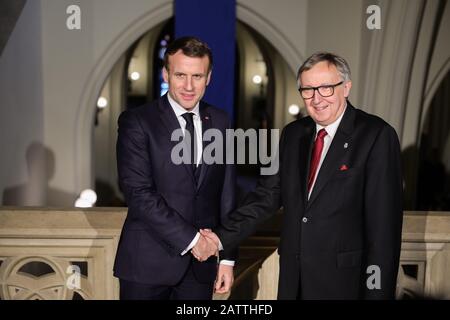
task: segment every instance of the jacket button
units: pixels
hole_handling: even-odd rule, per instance
[[[308,219],[305,217],[303,217],[302,220],[303,223],[307,223]]]

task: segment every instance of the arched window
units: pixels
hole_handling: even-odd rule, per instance
[[[100,94],[108,101],[107,107],[98,112],[98,121],[95,127],[95,137],[94,154],[96,190],[98,194],[98,204],[105,206],[115,206],[123,198],[118,187],[115,157],[115,141],[117,137],[117,118],[121,111],[139,106],[154,100],[164,94],[168,88],[162,77],[163,59],[164,53],[174,34],[174,19],[172,18],[151,29],[134,42],[113,67]],[[234,113],[234,127],[245,129],[262,129],[281,128],[287,123],[296,119],[296,115],[288,113],[288,106],[293,103],[300,103],[296,88],[295,75],[274,46],[255,30],[244,23],[238,21],[236,31],[236,47]],[[259,174],[260,163],[248,164],[238,165],[239,182],[242,195],[252,189]]]
[[[162,75],[162,71],[164,66],[164,57],[165,51],[169,43],[173,40],[174,36],[174,19],[172,18],[166,22],[159,35],[156,41],[153,53],[153,67],[154,65],[153,80],[154,85],[153,98],[155,99],[163,95],[167,92],[168,88],[168,84],[164,82]]]

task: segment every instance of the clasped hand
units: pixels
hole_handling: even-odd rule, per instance
[[[195,246],[192,248],[191,252],[196,259],[201,262],[206,260],[212,255],[218,256],[219,248],[219,239],[216,234],[209,229],[200,229],[200,237]]]

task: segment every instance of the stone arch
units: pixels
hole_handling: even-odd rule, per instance
[[[261,34],[276,48],[277,48],[280,54],[288,64],[292,71],[296,74],[298,68],[305,59],[305,54],[298,51],[282,32],[277,29],[271,22],[250,8],[238,2],[237,7],[237,19],[243,21]]]
[[[95,102],[106,78],[114,65],[120,57],[129,47],[133,42],[146,32],[169,18],[173,15],[173,7],[172,3],[168,3],[154,9],[133,21],[118,35],[104,51],[99,60],[95,65],[88,78],[83,89],[80,100],[79,110],[76,121],[75,148],[75,154],[76,158],[75,165],[76,186],[77,190],[81,190],[85,188],[92,187],[94,183],[92,147],[93,145],[93,133],[95,109]]]
[[[76,122],[75,147],[75,153],[76,159],[75,164],[76,190],[80,190],[94,186],[92,141],[95,110],[95,104],[104,82],[115,63],[133,42],[145,33],[158,25],[173,16],[173,5],[171,2],[162,5],[148,12],[131,22],[110,44],[95,64],[86,82],[80,98],[80,102]],[[238,3],[236,7],[237,13],[237,19],[245,22],[261,34],[276,48],[288,64],[293,73],[303,61],[305,56],[297,50],[293,44],[268,20],[247,6]]]

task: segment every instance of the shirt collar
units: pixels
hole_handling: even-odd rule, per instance
[[[341,115],[332,123],[325,127],[320,125],[316,123],[316,135],[321,129],[325,128],[327,133],[330,137],[332,139],[333,139],[336,132],[342,119],[346,109],[347,105],[347,102],[344,107],[344,109]]]
[[[189,112],[194,113],[194,119],[195,117],[199,117],[199,101],[193,109],[189,111],[185,109],[173,99],[172,98],[168,92],[167,95],[169,103],[171,106],[177,117],[181,117],[183,113]]]

